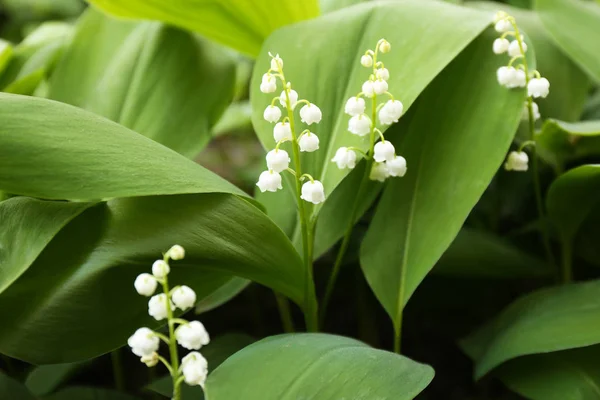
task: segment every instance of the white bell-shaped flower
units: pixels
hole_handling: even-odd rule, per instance
[[[196,301],[196,294],[193,289],[187,286],[183,285],[174,289],[171,296],[172,300],[176,307],[179,307],[182,311],[192,307]]]
[[[360,114],[352,117],[349,121],[348,128],[349,132],[360,136],[364,136],[369,134],[371,130],[371,119],[364,114]]]
[[[381,162],[390,161],[394,159],[395,155],[395,149],[392,143],[384,140],[379,142],[375,144],[374,149],[374,153],[373,157],[376,162]]]
[[[274,127],[273,132],[274,140],[278,143],[283,140],[292,140],[292,134],[290,124],[287,122],[281,123],[283,122],[278,122]]]
[[[377,79],[381,79],[386,81],[389,80],[390,74],[389,76],[389,71],[385,68],[379,68],[378,70],[377,68],[375,75]]]
[[[403,104],[398,100],[388,100],[384,105],[379,112],[379,119],[381,123],[385,125],[389,125],[398,121],[402,114],[403,110]]]
[[[295,90],[291,89],[289,92],[289,98],[291,106],[291,109],[295,109],[294,108],[297,103],[298,99],[298,94]],[[287,108],[287,99],[286,92],[284,89],[280,95],[279,100],[282,107]]]
[[[527,87],[528,91],[528,96],[536,98],[546,98],[549,93],[550,82],[547,79],[542,77],[543,78],[534,78],[530,80]]]
[[[345,113],[351,116],[354,116],[362,114],[365,112],[365,102],[363,98],[357,97],[352,97],[346,102],[345,109]]]
[[[370,172],[369,179],[382,182],[391,175],[387,167],[386,163],[382,163],[374,162]]]
[[[508,87],[512,88],[517,87],[521,88],[526,86],[526,76],[525,72],[521,69],[517,69],[515,75],[514,80],[511,86]]]
[[[277,122],[280,118],[282,113],[280,109],[276,106],[268,105],[270,106],[267,106],[263,114],[263,118],[267,121],[273,123]]]
[[[192,321],[187,324],[180,325],[175,332],[175,335],[178,343],[183,347],[190,350],[199,350],[203,346],[209,344],[210,338],[208,333],[202,323],[198,321]]]
[[[503,33],[511,30],[512,26],[511,22],[507,19],[501,19],[495,23],[495,30],[500,33]]]
[[[537,103],[533,102],[532,103],[532,108],[534,121],[538,120],[541,116],[539,111],[539,107]],[[528,120],[529,118],[529,110],[527,100],[524,104],[521,120]]]
[[[134,282],[134,286],[138,294],[145,296],[149,296],[153,295],[157,287],[157,282],[156,278],[152,275],[147,273],[143,273],[138,275]]]
[[[284,63],[283,62],[282,58],[281,58],[278,53],[276,56],[271,59],[270,67],[272,70],[280,72],[283,68]]]
[[[356,166],[356,157],[357,159],[356,153],[352,150],[345,147],[341,147],[336,151],[335,156],[330,160],[335,163],[336,163],[339,169],[346,169],[344,168],[352,169]]]
[[[158,350],[159,346],[159,339],[152,330],[146,327],[143,327],[136,330],[132,336],[128,338],[128,344],[131,348],[134,354],[140,357],[147,356]]]
[[[279,173],[287,169],[291,160],[288,154],[285,150],[279,149],[275,149],[268,152],[266,156],[266,161],[268,169],[272,170]]]
[[[301,198],[306,201],[316,204],[322,203],[325,199],[324,187],[320,181],[315,180],[313,181],[309,181],[303,184],[301,191]]]
[[[319,139],[317,135],[311,132],[307,132],[306,134],[302,135],[298,141],[299,146],[301,152],[313,152],[319,149]]]
[[[159,357],[157,352],[154,352],[149,355],[143,356],[142,356],[140,360],[142,363],[146,364],[147,367],[153,367],[157,365],[159,361]]]
[[[277,89],[277,81],[275,77],[267,73],[263,75],[261,84],[260,85],[260,91],[264,93],[272,93],[276,91]]]
[[[373,97],[375,93],[375,89],[372,81],[370,80],[368,80],[364,82],[362,86],[362,91],[366,97],[372,98]]]
[[[318,106],[313,104],[309,104],[304,106],[300,109],[300,113],[301,121],[306,124],[309,125],[320,122],[322,118],[322,113]]]
[[[509,44],[508,51],[509,56],[514,57],[521,55],[522,55],[518,40],[514,40]],[[527,46],[525,42],[522,42],[523,52],[523,53],[527,52]]]
[[[169,257],[173,260],[182,260],[185,256],[185,250],[182,246],[178,245],[174,245],[169,249],[168,253]]]
[[[166,293],[161,293],[150,298],[148,305],[148,314],[158,321],[165,319],[168,314],[167,305],[168,303],[172,310],[176,309],[175,308],[174,304],[168,299]]]
[[[508,85],[509,85],[514,81],[516,73],[516,69],[514,67],[510,66],[501,66],[497,71],[497,80],[500,85],[508,87]]]
[[[528,171],[528,164],[529,158],[526,152],[519,151],[510,152],[504,165],[505,169],[508,171]]]
[[[154,262],[152,266],[152,273],[156,278],[161,279],[168,275],[170,272],[170,268],[167,262],[164,261],[159,259]]]
[[[388,41],[384,39],[379,45],[379,51],[381,51],[383,53],[387,53],[391,50],[391,46],[389,42]]]
[[[509,48],[510,44],[510,43],[507,39],[503,38],[497,38],[493,43],[493,52],[496,54],[501,54],[507,52]]]
[[[208,373],[208,361],[198,352],[194,351],[185,356],[182,360],[181,366],[185,382],[189,385],[194,386],[204,386]]]
[[[371,56],[369,55],[363,55],[361,58],[361,65],[368,68],[372,66],[373,64],[373,60]]]
[[[380,95],[386,93],[388,89],[388,82],[382,79],[378,79],[373,82],[373,89],[375,93],[376,94]]]
[[[407,166],[405,158],[401,156],[395,156],[393,159],[386,162],[386,166],[390,176],[395,177],[402,177],[406,174]]]
[[[280,174],[272,170],[262,172],[256,185],[260,190],[262,192],[268,191],[271,192],[275,192],[280,189],[282,189],[282,178]]]

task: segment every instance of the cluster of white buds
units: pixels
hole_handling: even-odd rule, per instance
[[[524,38],[520,33],[514,17],[502,11],[498,11],[495,16],[495,30],[502,35],[495,40],[492,47],[495,54],[507,53],[511,58],[507,65],[500,67],[497,71],[497,79],[500,85],[510,88],[520,88],[527,87],[527,94],[528,98],[524,105],[522,119],[532,119],[532,123],[540,118],[539,106],[532,99],[537,98],[545,98],[549,93],[550,82],[536,70],[529,71],[525,55],[527,48]],[[528,157],[526,153],[520,150],[511,152],[508,156],[504,166],[507,171],[526,171],[528,167]],[[511,42],[506,38],[511,37]]]
[[[209,334],[202,323],[198,321],[188,321],[181,318],[174,318],[173,312],[178,308],[184,311],[193,307],[197,297],[193,289],[185,285],[177,286],[169,291],[168,277],[170,270],[169,260],[182,260],[185,256],[185,251],[182,246],[174,245],[165,254],[163,258],[155,261],[152,266],[152,274],[142,273],[135,279],[134,286],[138,294],[149,297],[148,308],[148,314],[158,321],[168,319],[169,337],[146,327],[139,328],[128,340],[128,344],[141,361],[149,367],[156,366],[160,360],[169,370],[173,379],[174,387],[178,386],[183,380],[190,385],[204,385],[208,372],[207,362],[201,354],[195,351],[183,358],[180,367],[178,358],[169,362],[158,354],[160,340],[164,341],[172,350],[177,348],[177,343],[188,350],[198,350],[210,342]],[[158,284],[162,285],[163,293],[155,294]]]
[[[356,148],[350,147],[342,147],[338,149],[331,161],[337,164],[339,169],[352,169],[356,166],[357,152],[373,158],[373,162],[369,176],[371,180],[383,181],[389,177],[400,177],[405,175],[407,169],[406,161],[403,157],[396,155],[395,149],[391,142],[385,140],[383,133],[376,126],[376,117],[378,111],[378,118],[381,125],[390,125],[398,121],[403,112],[403,104],[388,91],[388,81],[390,77],[390,73],[383,62],[377,60],[379,53],[388,53],[391,49],[391,44],[384,39],[380,39],[374,50],[368,49],[359,61],[365,68],[373,68],[368,80],[363,83],[361,92],[347,100],[344,111],[351,117],[348,124],[348,132],[363,137],[367,137],[370,141],[370,148],[367,154]],[[366,109],[365,98],[371,99],[371,118],[365,113]],[[380,94],[389,97],[387,101],[379,103],[377,98]],[[378,137],[382,140],[375,144]]]
[[[294,131],[294,112],[297,105],[304,104],[299,111],[300,121],[307,126],[320,123],[322,117],[322,113],[319,107],[305,99],[299,99],[298,93],[291,88],[291,83],[286,81],[283,70],[283,61],[279,54],[274,56],[270,53],[271,58],[270,69],[263,75],[260,90],[264,93],[274,93],[277,89],[277,80],[281,81],[283,89],[280,95],[274,98],[264,111],[263,116],[266,121],[274,123],[273,136],[276,144],[274,149],[268,152],[266,158],[267,170],[260,174],[257,185],[261,192],[275,192],[283,188],[280,172],[287,171],[296,176],[299,172],[290,168],[291,159],[287,151],[282,148],[285,142],[291,142],[295,158],[299,158],[299,152],[313,152],[319,149],[319,137],[309,129],[305,129],[297,137]],[[323,184],[308,174],[302,174],[296,178],[301,180],[308,179],[301,188],[301,199],[316,204],[322,203],[325,199]],[[288,115],[281,120],[282,110],[276,105],[277,101],[286,110]],[[300,165],[298,159],[296,165]]]

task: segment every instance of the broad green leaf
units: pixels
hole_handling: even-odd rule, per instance
[[[542,128],[537,134],[535,139],[541,156],[548,162],[562,168],[565,162],[586,157],[600,154],[600,120],[594,120],[575,122],[571,123],[552,119],[547,119]]]
[[[57,233],[74,218],[94,204],[92,203],[67,203],[47,202],[29,198],[15,197],[0,203],[0,248],[0,293],[10,286],[34,261]]]
[[[252,337],[244,334],[226,334],[215,339],[207,346],[202,348],[202,354],[208,360],[209,370],[214,370],[225,361],[228,357],[247,346],[251,344],[255,341]],[[172,395],[172,377],[168,375],[146,386],[149,389],[170,398]],[[203,400],[204,394],[202,388],[197,386],[182,385],[182,400]]]
[[[432,368],[399,355],[372,348],[356,340],[337,336],[321,334],[293,334],[270,337],[260,341],[240,351],[229,358],[218,368],[210,374],[206,386],[206,396],[208,400],[246,399],[277,400],[307,399],[332,400],[344,399],[363,400],[406,400],[415,398],[432,380],[434,373]]]
[[[73,399],[82,400],[140,400],[139,398],[126,394],[115,391],[102,388],[84,387],[69,387],[49,396],[45,397],[44,400],[75,400]]]
[[[546,202],[549,216],[565,240],[571,240],[592,209],[600,205],[600,165],[584,165],[571,170],[562,175],[553,182],[548,191]]]
[[[115,121],[189,157],[195,156],[211,138],[211,131],[233,96],[235,68],[232,57],[221,47],[200,39],[190,33],[158,23],[135,23],[113,19],[93,9],[88,9],[79,22],[72,42],[58,63],[50,82],[49,98],[80,107]]]
[[[408,170],[406,177],[389,179],[361,248],[361,265],[370,286],[392,319],[395,327],[399,326],[402,309],[417,287],[455,238],[469,213],[481,196],[504,160],[520,118],[524,99],[524,92],[508,90],[498,85],[495,78],[495,71],[502,62],[488,49],[495,36],[487,33],[473,43],[435,79],[422,95],[407,128],[395,142],[397,153],[407,158]]]
[[[176,0],[166,3],[162,0],[90,0],[90,3],[111,14],[120,17],[157,20],[197,32],[208,38],[231,47],[250,56],[257,56],[263,41],[274,31],[278,28],[299,21],[315,17],[319,14],[318,0],[281,0],[275,5],[269,0],[257,0],[250,2],[243,0]]]
[[[76,363],[58,364],[44,365],[36,367],[29,373],[25,382],[26,387],[36,396],[43,396],[51,393],[55,390],[77,372],[84,368],[86,362],[82,363]]]
[[[0,39],[0,76],[1,76],[5,69],[7,65],[10,61],[13,55],[13,49],[12,45],[8,42],[4,40]]]
[[[532,400],[597,400],[600,396],[600,366],[597,361],[600,356],[600,346],[590,346],[585,348],[533,355],[519,358],[499,367],[495,374],[511,389]]]
[[[462,347],[475,361],[475,375],[478,379],[504,362],[520,356],[564,350],[588,346],[600,343],[600,299],[597,294],[600,289],[600,280],[590,282],[573,284],[543,289],[527,295],[515,301],[496,318],[462,341]]]
[[[600,5],[589,1],[579,0],[535,0],[535,8],[545,28],[555,41],[557,45],[586,71],[596,82],[600,82],[600,55],[597,44],[600,40],[600,32],[597,28],[600,24]]]
[[[579,256],[589,263],[600,267],[600,249],[598,246],[598,237],[600,237],[600,207],[595,207],[586,217],[573,241],[574,248],[573,251],[576,256]]]
[[[173,244],[178,243],[186,248],[186,259],[172,263],[171,285],[186,284],[197,292],[199,301],[229,282],[234,274],[270,287],[304,306],[305,275],[301,259],[283,233],[259,210],[244,200],[228,194],[198,194],[115,199],[86,210],[59,232],[25,273],[0,295],[0,315],[3,325],[0,335],[0,352],[36,364],[73,362],[93,357],[123,345],[134,330],[141,326],[157,327],[161,324],[147,315],[147,298],[138,295],[132,287],[136,275],[150,270],[152,262]],[[27,212],[35,220],[37,214],[48,212],[38,203],[28,202],[21,206],[35,208]],[[8,243],[8,247],[3,242],[3,248],[16,248]]]
[[[525,31],[530,47],[535,49],[536,66],[539,72],[551,82],[551,93],[546,99],[535,99],[540,107],[541,116],[545,118],[549,117],[567,121],[575,121],[579,119],[590,87],[590,81],[585,72],[557,46],[545,28],[536,12],[493,2],[479,2],[467,3],[475,7],[493,12],[503,10],[514,16],[520,28]]]
[[[195,308],[195,312],[199,314],[210,311],[221,306],[242,292],[250,283],[248,280],[236,277],[233,277],[231,280],[209,295],[196,303]]]
[[[406,0],[407,1],[375,2],[356,5],[322,17],[278,30],[265,43],[256,64],[251,86],[251,101],[253,108],[253,124],[264,147],[271,150],[274,146],[273,125],[263,120],[263,111],[273,98],[259,91],[261,76],[269,69],[268,51],[281,54],[285,64],[285,75],[300,96],[318,105],[323,110],[323,119],[318,125],[309,127],[320,137],[320,151],[301,155],[303,171],[309,173],[324,184],[326,195],[330,195],[347,174],[348,170],[339,170],[330,160],[340,146],[352,146],[367,149],[368,143],[347,131],[348,116],[344,114],[344,105],[348,98],[357,94],[370,73],[358,62],[366,50],[373,47],[380,38],[385,37],[392,45],[391,52],[380,57],[391,74],[389,81],[390,90],[408,109],[423,90],[443,68],[451,62],[493,19],[494,14],[443,3]],[[289,199],[281,208],[293,214],[296,208]],[[294,186],[288,182],[283,190],[292,191]],[[431,20],[431,15],[437,16],[435,23],[423,23]],[[300,131],[305,128],[296,117]],[[313,215],[317,214],[321,207],[313,208]],[[349,221],[341,221],[344,229]],[[293,200],[293,195],[281,196]],[[281,219],[289,221],[293,217]]]
[[[84,3],[80,0],[2,0],[2,5],[5,9],[6,13],[20,22],[37,21],[45,21],[55,19],[64,19],[77,16],[84,9]]]
[[[435,266],[434,273],[455,276],[494,278],[507,278],[540,277],[552,275],[553,270],[537,258],[523,251],[504,239],[487,232],[468,228],[463,228]]]
[[[213,136],[216,137],[229,133],[244,129],[248,130],[252,130],[251,117],[251,106],[249,101],[241,101],[230,104],[213,128]]]
[[[98,199],[165,194],[224,192],[245,195],[242,191],[200,166],[169,149],[122,126],[96,115],[72,106],[48,100],[0,93],[0,191],[49,199]]]
[[[36,400],[35,396],[29,391],[26,387],[16,380],[8,376],[2,371],[0,371],[0,399],[31,400]]]

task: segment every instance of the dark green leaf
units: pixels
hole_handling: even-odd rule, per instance
[[[389,179],[361,249],[361,265],[371,287],[398,328],[403,307],[417,287],[455,238],[468,214],[478,201],[504,159],[521,115],[524,98],[523,90],[511,91],[497,85],[494,72],[504,62],[489,51],[494,35],[486,34],[476,40],[427,88],[417,105],[409,125],[395,144],[398,153],[407,159],[408,171],[405,177]]]
[[[541,131],[537,133],[536,138],[540,155],[546,161],[559,167],[563,167],[565,162],[580,158],[596,155],[600,154],[600,120],[581,121],[572,123],[551,119],[545,121]]]
[[[225,284],[214,292],[198,302],[195,306],[196,313],[199,314],[212,310],[224,304],[243,291],[247,287],[250,282],[248,280],[236,277],[232,277],[230,281]]]
[[[85,366],[86,363],[69,363],[65,364],[57,364],[45,365],[36,367],[29,373],[25,382],[26,387],[36,396],[43,396],[51,393],[54,391],[70,377]]]
[[[139,398],[111,390],[99,388],[85,387],[69,387],[49,396],[45,397],[44,400],[118,400],[139,400]]]
[[[405,400],[412,399],[427,386],[433,377],[434,373],[432,368],[396,354],[374,349],[354,339],[322,334],[293,334],[267,338],[240,351],[229,358],[218,368],[210,374],[206,386],[207,399],[212,400],[242,399],[247,400],[284,400],[309,399],[330,400],[348,399],[359,400]]]
[[[9,400],[36,400],[35,396],[29,392],[27,388],[19,382],[0,371],[0,398]]]

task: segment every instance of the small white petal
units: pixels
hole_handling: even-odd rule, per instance
[[[278,107],[269,105],[270,106],[267,106],[263,114],[263,118],[267,121],[273,123],[277,122],[280,119],[281,115],[281,111]]]
[[[376,162],[381,162],[390,161],[394,159],[395,155],[395,149],[392,143],[388,141],[381,141],[376,143],[374,147],[374,153],[373,157]]]
[[[352,133],[360,136],[364,136],[369,134],[371,130],[371,120],[365,114],[361,114],[352,117],[349,121],[348,130]]]
[[[181,366],[185,382],[189,385],[194,386],[204,386],[208,373],[208,361],[199,353],[194,351],[185,356],[182,360],[182,364]]]
[[[503,38],[497,38],[493,43],[493,52],[496,54],[501,54],[507,52],[509,48],[510,44],[510,43],[507,39]]]
[[[134,286],[138,294],[145,296],[149,296],[153,295],[157,287],[157,281],[154,276],[147,273],[142,273],[135,279]]]
[[[194,321],[179,326],[175,332],[175,335],[178,343],[183,347],[190,350],[199,350],[203,346],[209,344],[210,338],[208,333],[202,323],[198,321]]]
[[[170,268],[168,264],[163,260],[157,260],[153,263],[152,268],[152,273],[156,278],[161,279],[163,278],[170,273]]]
[[[375,162],[372,167],[369,178],[372,180],[383,182],[387,178],[391,175],[385,163],[381,163]]]
[[[322,203],[325,199],[324,188],[321,182],[317,180],[313,181],[309,181],[303,184],[301,192],[301,198],[306,201],[316,204]]]
[[[373,87],[374,93],[380,95],[385,93],[388,89],[388,84],[385,80],[381,79],[377,80],[373,82]]]
[[[312,104],[308,104],[300,109],[300,113],[301,121],[309,125],[320,122],[322,118],[322,113],[318,106]]]
[[[403,104],[398,100],[390,100],[386,102],[379,112],[379,118],[381,123],[385,125],[389,125],[398,121],[402,114],[403,110]]]
[[[371,56],[369,55],[363,55],[361,58],[361,65],[362,65],[367,68],[372,66],[373,64],[373,60]]]
[[[302,135],[298,142],[301,152],[311,152],[315,151],[319,149],[319,139],[317,135],[311,132]]]
[[[148,356],[159,349],[159,339],[150,328],[143,327],[138,329],[128,340],[128,345],[132,348],[132,352],[136,355],[140,357]]]
[[[169,257],[173,260],[180,260],[184,258],[185,256],[185,251],[183,247],[179,245],[175,245],[170,248],[168,252]]]
[[[269,74],[264,74],[262,78],[261,84],[260,87],[261,92],[266,93],[272,93],[276,91],[277,87],[277,82],[276,78]]]
[[[391,177],[402,177],[406,174],[407,168],[406,161],[403,157],[399,156],[395,156],[393,159],[386,162],[386,166]]]
[[[150,298],[148,305],[148,309],[149,315],[156,319],[158,321],[167,318],[167,305],[168,303],[173,311],[175,308],[174,304],[170,301],[169,301],[165,293],[161,293]]]
[[[384,39],[380,44],[379,47],[379,51],[383,52],[381,53],[386,53],[390,51],[391,50],[391,46],[389,42]]]
[[[504,165],[505,169],[509,171],[528,171],[528,163],[529,159],[527,153],[523,152],[512,151],[510,152]]]
[[[346,169],[344,168],[352,169],[356,166],[356,153],[352,150],[345,147],[340,147],[336,152],[334,157],[330,160],[336,163],[339,169]]]
[[[389,71],[385,68],[379,68],[378,70],[377,68],[375,75],[377,79],[381,79],[386,81],[389,80]]]
[[[509,45],[508,49],[508,53],[510,57],[515,57],[521,55],[522,55],[520,45],[519,47],[519,43],[517,40],[513,40]],[[522,42],[523,50],[525,52],[527,52],[527,46],[525,42]]]
[[[289,98],[292,110],[295,106],[298,100],[298,94],[295,90],[291,89],[290,88],[289,94]],[[279,96],[279,100],[282,107],[287,108],[287,99],[286,90],[283,90]]]
[[[366,96],[370,98],[374,96],[375,92],[375,89],[372,81],[368,80],[369,81],[365,81],[362,86],[362,91],[364,94]]]
[[[511,30],[512,26],[511,22],[507,19],[501,19],[495,23],[495,30],[500,33],[503,33]]]
[[[172,300],[176,307],[179,307],[182,311],[192,307],[196,301],[196,293],[190,287],[183,285],[178,287],[173,291],[172,296]]]
[[[288,140],[292,140],[292,134],[290,125],[288,122],[282,123],[283,122],[278,122],[274,127],[273,133],[275,141],[275,142],[279,143],[281,141],[285,139]]]
[[[262,172],[256,185],[262,192],[268,191],[271,192],[275,192],[278,190],[282,189],[282,178],[280,174],[271,170]]]
[[[140,361],[145,364],[146,364],[147,367],[153,367],[157,365],[159,361],[159,357],[157,352],[154,352],[149,355],[145,355],[141,357]]]
[[[527,87],[528,91],[528,96],[536,98],[546,98],[549,93],[550,82],[547,79],[542,77],[543,78],[534,78],[530,80]]]
[[[349,116],[354,116],[365,113],[365,102],[363,98],[357,97],[352,97],[346,102],[345,109],[345,113],[351,115]]]
[[[266,161],[268,169],[272,170],[278,173],[283,171],[287,169],[291,160],[288,154],[285,150],[279,149],[275,149],[268,152],[266,156]]]
[[[283,61],[281,57],[280,57],[278,53],[276,56],[271,59],[271,63],[270,66],[272,70],[280,72],[283,68]]]

